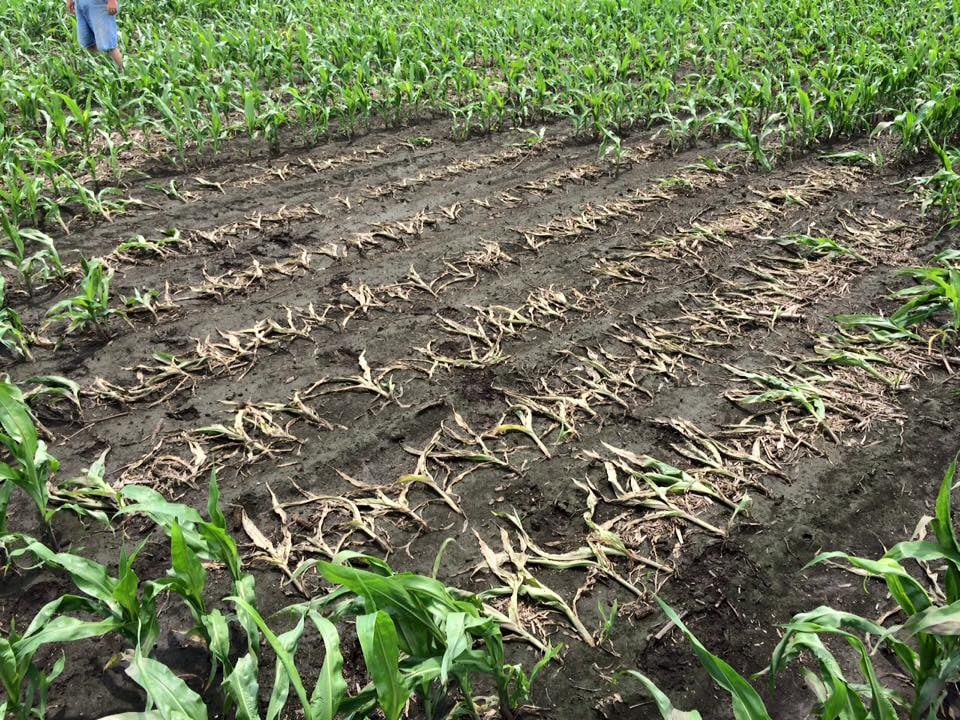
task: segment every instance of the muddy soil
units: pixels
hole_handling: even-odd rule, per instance
[[[143,204],[105,223],[79,219],[56,241],[66,259],[109,257],[115,298],[157,289],[157,306],[96,331],[66,336],[54,325],[31,362],[9,362],[6,369],[17,382],[45,373],[69,376],[84,388],[82,414],[59,407],[39,410],[65,477],[79,473],[106,451],[107,479],[119,485],[145,483],[182,502],[205,508],[207,474],[217,466],[232,529],[245,548],[267,613],[323,589],[311,574],[299,588],[263,559],[242,525],[243,512],[275,544],[283,537],[277,505],[286,513],[293,551],[287,566],[346,547],[386,556],[396,569],[429,573],[445,538],[452,538],[440,565],[443,581],[480,592],[503,584],[483,561],[481,542],[496,552],[526,543],[529,571],[579,613],[580,633],[561,615],[524,599],[517,619],[534,637],[567,645],[562,660],[543,672],[534,694],[545,718],[654,718],[655,710],[632,680],[614,680],[621,669],[638,668],[706,717],[726,717],[690,650],[654,607],[655,591],[677,608],[704,643],[744,672],[762,671],[777,640],[776,626],[796,612],[827,602],[878,616],[890,603],[836,569],[803,567],[822,548],[874,555],[908,535],[931,506],[943,471],[959,448],[957,382],[940,352],[917,346],[891,350],[888,385],[853,367],[818,365],[817,349],[837,342],[834,316],[890,311],[889,291],[904,286],[898,269],[923,262],[954,240],[926,221],[900,181],[918,168],[854,168],[829,164],[816,152],[760,174],[731,149],[699,148],[675,155],[654,138],[635,136],[621,166],[597,160],[597,148],[549,131],[537,146],[514,132],[456,144],[440,124],[161,178],[166,194],[146,179],[128,188]],[[51,690],[52,717],[89,718],[142,708],[143,698],[112,657],[125,649],[119,639],[70,645],[66,670]],[[0,625],[25,624],[41,604],[69,589],[58,573],[19,570],[8,573],[0,590]],[[822,424],[786,403],[750,403],[750,373],[807,378],[828,395]],[[108,563],[144,536],[145,522],[127,520],[115,534],[62,518],[55,527],[62,545]],[[711,484],[715,496],[686,492],[642,504],[624,488],[647,456]],[[204,653],[182,634],[190,623],[170,604],[158,655],[199,690],[206,676]],[[627,558],[607,547],[587,566],[561,571],[536,563],[538,557],[597,547],[597,525],[620,536]],[[767,695],[775,717],[805,717],[811,700],[792,677]],[[76,279],[11,301],[36,325],[51,304],[77,291]],[[139,559],[141,578],[164,573],[169,553],[163,534],[154,531]],[[799,233],[833,238],[853,253],[813,256],[785,240]],[[17,500],[17,529],[35,533],[27,503]],[[356,503],[370,533],[358,531],[339,497]],[[315,647],[299,654],[309,677],[323,660]],[[168,244],[119,251],[134,236]],[[606,634],[602,614],[616,602],[620,616]],[[535,657],[528,644],[510,645],[517,660]],[[227,589],[223,572],[210,572],[215,589]]]

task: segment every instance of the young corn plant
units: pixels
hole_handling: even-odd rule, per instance
[[[823,720],[896,720],[905,716],[913,720],[933,720],[946,716],[947,708],[960,683],[960,548],[952,515],[951,499],[957,468],[956,460],[945,473],[936,501],[934,516],[923,519],[917,537],[894,546],[877,560],[853,556],[840,552],[826,552],[815,557],[807,567],[827,562],[847,564],[855,574],[884,581],[897,610],[886,620],[876,621],[827,606],[798,614],[787,624],[767,670],[772,687],[785,668],[805,656],[811,662],[802,670],[816,701],[811,716]],[[751,683],[721,659],[706,649],[667,604],[657,599],[669,619],[684,634],[713,681],[730,695],[734,717],[752,720],[770,720],[770,714]],[[650,678],[636,671],[627,672],[641,682],[666,720],[696,720],[702,716],[696,711],[677,711]],[[847,679],[841,661],[823,640],[834,638],[842,642],[856,660],[863,678]],[[876,665],[881,657],[894,668],[881,673]],[[896,686],[884,685],[879,678],[897,676]],[[910,573],[905,562],[915,563],[919,568]]]
[[[49,506],[49,481],[59,467],[58,460],[48,453],[46,444],[39,438],[36,426],[23,394],[16,385],[6,380],[0,380],[0,442],[7,457],[0,461],[0,534],[6,531],[6,510],[15,486],[26,493],[34,503],[44,526],[48,528],[53,514]]]
[[[65,595],[44,605],[21,634],[12,622],[8,635],[0,637],[0,681],[5,697],[0,702],[0,716],[17,720],[43,720],[46,714],[49,685],[64,671],[65,656],[58,658],[48,672],[33,662],[37,651],[45,645],[59,644],[106,635],[116,630],[111,620],[83,620],[67,613],[90,612],[94,605],[86,598],[73,595]]]
[[[332,706],[324,699],[325,711],[317,715],[303,706],[307,718],[366,717],[378,707],[388,720],[399,720],[409,699],[414,696],[429,720],[453,717],[479,718],[474,678],[485,677],[493,684],[501,718],[512,720],[519,705],[528,699],[530,687],[538,672],[559,652],[559,647],[550,648],[528,676],[519,666],[507,664],[499,622],[487,613],[478,598],[451,590],[435,579],[408,573],[395,573],[383,560],[344,551],[329,561],[312,561],[300,567],[298,574],[314,568],[335,588],[327,596],[286,610],[311,615],[322,612],[330,623],[354,617],[356,630],[370,682],[356,694],[349,695],[341,677],[334,677],[332,683],[320,671],[325,687],[335,686]],[[300,687],[296,694],[306,699],[305,689]],[[326,645],[329,658],[332,643]],[[340,659],[331,664],[341,666]]]
[[[82,606],[84,612],[100,617],[111,631],[119,632],[133,645],[149,653],[159,636],[160,631],[155,598],[165,589],[164,584],[150,581],[142,583],[132,567],[143,544],[131,553],[121,551],[118,566],[118,573],[115,578],[106,566],[77,554],[53,551],[45,545],[27,536],[16,536],[23,542],[22,546],[10,551],[11,558],[32,557],[42,566],[65,571],[86,599]]]
[[[21,279],[28,294],[32,295],[36,282],[62,278],[64,271],[57,249],[52,239],[44,233],[35,229],[23,229],[18,227],[4,214],[0,214],[0,225],[12,248],[0,248],[0,260],[8,267],[16,272]],[[28,243],[39,245],[39,249],[33,252],[28,249]]]
[[[956,338],[960,330],[960,250],[946,250],[936,255],[937,266],[905,269],[901,274],[913,279],[917,284],[897,291],[892,295],[893,299],[905,301],[890,317],[862,315],[840,316],[834,318],[841,326],[868,328],[877,340],[891,342],[906,339],[922,341],[919,329],[925,324],[933,324],[933,339],[939,338],[944,341]]]
[[[515,709],[529,697],[531,681],[557,650],[553,650],[527,675],[520,667],[506,663],[498,620],[488,615],[477,598],[451,590],[432,578],[395,572],[383,561],[346,551],[335,556],[332,562],[312,561],[299,567],[297,578],[315,568],[335,588],[325,597],[285,608],[281,614],[297,619],[295,627],[277,636],[257,608],[252,576],[242,570],[236,545],[227,532],[214,473],[211,479],[207,521],[191,508],[167,501],[150,487],[130,486],[123,490],[123,514],[146,514],[170,535],[172,567],[166,578],[151,582],[184,598],[196,625],[193,631],[206,641],[213,659],[211,680],[219,665],[226,702],[242,718],[258,718],[260,639],[264,638],[278,658],[266,718],[275,720],[284,712],[292,686],[305,719],[364,718],[379,710],[387,720],[399,720],[409,699],[415,697],[430,720],[455,716],[480,717],[473,679],[487,676],[495,689],[502,718],[513,718]],[[164,677],[178,688],[175,696],[152,692],[150,678],[170,671],[149,658],[148,647],[141,642],[128,673],[146,689],[160,713],[179,712],[194,720],[208,717],[200,697],[170,673]],[[336,623],[353,618],[370,683],[351,694],[343,674],[344,663]],[[294,662],[308,620],[318,633],[327,652],[318,680],[310,693]],[[208,608],[204,597],[206,574],[202,562],[222,562],[233,579],[234,592],[228,599],[237,612],[225,614]],[[247,649],[239,657],[230,651],[230,623],[238,623],[247,634]]]
[[[81,285],[81,294],[58,302],[47,312],[46,326],[62,320],[68,321],[67,334],[93,326],[102,336],[107,334],[106,324],[111,317],[123,314],[121,310],[110,308],[110,285],[114,271],[107,267],[98,258],[88,261],[83,259],[81,265],[84,276]]]
[[[942,147],[929,136],[929,142],[940,162],[941,166],[933,175],[915,178],[914,185],[922,192],[921,209],[925,214],[932,207],[938,208],[942,222],[948,227],[953,227],[960,222],[960,165],[960,151]]]
[[[6,280],[0,275],[0,345],[16,357],[30,357],[29,347],[30,341],[30,335],[24,328],[19,314],[6,304]]]
[[[755,132],[751,125],[750,119],[746,111],[740,111],[737,119],[724,116],[718,117],[716,122],[727,129],[735,140],[734,146],[747,153],[760,168],[766,171],[772,170],[773,166],[763,146],[764,141],[774,130],[773,122],[778,118],[771,117],[760,131]]]

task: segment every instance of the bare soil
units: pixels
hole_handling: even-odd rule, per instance
[[[600,499],[594,520],[620,535],[633,558],[608,558],[639,596],[599,572],[528,565],[527,570],[573,605],[593,638],[588,644],[559,613],[523,601],[519,618],[534,635],[568,645],[563,657],[542,674],[534,694],[545,718],[654,718],[636,682],[614,678],[619,670],[637,667],[707,717],[726,717],[691,652],[652,607],[655,590],[679,610],[704,643],[744,672],[762,671],[777,640],[776,626],[796,612],[827,602],[879,615],[887,606],[852,577],[827,568],[802,569],[820,548],[874,555],[910,533],[932,503],[943,469],[959,449],[957,383],[937,354],[915,347],[897,360],[908,381],[892,389],[851,368],[824,367],[841,397],[826,415],[830,432],[776,403],[750,407],[728,396],[752,387],[733,370],[781,373],[812,357],[820,335],[836,332],[831,316],[889,310],[888,291],[902,286],[897,269],[923,263],[953,240],[925,221],[901,181],[923,168],[862,169],[829,164],[815,152],[762,173],[748,169],[731,149],[698,148],[675,155],[653,138],[633,137],[623,166],[597,161],[597,148],[547,132],[547,142],[530,147],[515,133],[455,143],[440,123],[409,130],[133,182],[128,192],[148,204],[106,222],[77,221],[56,241],[66,258],[112,256],[115,295],[156,287],[174,307],[114,321],[107,336],[48,333],[52,345],[6,368],[16,381],[52,372],[73,378],[85,388],[83,412],[41,414],[66,477],[79,472],[107,449],[108,480],[153,485],[172,498],[204,507],[207,473],[216,465],[236,537],[243,541],[268,613],[321,588],[309,575],[301,591],[261,558],[242,527],[242,512],[278,546],[283,536],[271,492],[287,514],[293,551],[289,564],[347,546],[388,557],[394,568],[429,573],[444,538],[454,537],[440,564],[443,581],[477,591],[502,584],[484,564],[478,539],[501,552],[501,528],[519,550],[521,533],[502,514],[516,511],[532,544],[557,554],[597,544],[585,520],[588,482]],[[111,657],[124,649],[120,640],[71,645],[66,670],[52,690],[52,717],[91,718],[142,708],[142,697]],[[731,508],[690,493],[670,501],[703,524],[616,501],[608,472],[628,478],[611,447],[656,458],[712,482],[734,503],[748,493],[752,503],[731,522]],[[25,624],[41,603],[69,589],[63,578],[48,571],[12,571],[0,586],[0,625]],[[141,537],[146,524],[128,520],[116,533],[57,521],[61,544],[108,562]],[[199,689],[208,673],[204,653],[181,634],[184,618],[170,604],[159,656]],[[804,259],[772,240],[797,232],[832,236],[863,256]],[[680,426],[750,455],[710,466],[693,458]],[[769,698],[775,717],[806,717],[811,699],[788,677]],[[171,227],[186,241],[164,256],[113,253],[135,234],[157,239]],[[34,324],[55,300],[76,292],[76,282],[13,301]],[[140,557],[141,577],[164,571],[167,541],[156,531]],[[348,526],[345,506],[329,498],[351,498],[379,540]],[[200,428],[233,424],[239,411],[245,437],[216,437]],[[621,616],[602,640],[600,613],[617,600]],[[515,408],[528,408],[533,435],[496,428],[523,423]],[[163,352],[193,365],[179,373],[163,373]],[[308,678],[323,656],[307,649],[299,654]],[[447,498],[420,482],[399,482],[426,470]],[[149,189],[173,180],[180,199]],[[407,508],[374,506],[377,491]],[[699,158],[719,158],[724,172],[705,170]],[[739,436],[724,431],[762,411]],[[529,646],[512,644],[517,659],[533,658]],[[24,502],[20,529],[36,531]],[[568,436],[558,438],[559,416],[569,417]],[[483,449],[496,461],[466,460]]]

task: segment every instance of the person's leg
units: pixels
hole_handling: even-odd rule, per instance
[[[90,22],[88,10],[89,6],[84,2],[76,2],[75,11],[77,26],[77,37],[79,45],[87,50],[96,51],[96,40],[94,32]]]
[[[118,47],[109,52],[110,55],[117,67],[120,72],[124,71],[123,58],[121,52]]]
[[[116,18],[108,13],[105,0],[102,3],[96,0],[90,7],[90,22],[96,41],[96,48],[105,54],[109,54],[119,71],[123,72],[123,58],[118,46],[118,32]]]

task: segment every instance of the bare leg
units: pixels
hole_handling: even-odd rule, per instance
[[[118,69],[121,74],[124,70],[123,57],[119,48],[115,48],[108,52],[111,57],[116,65]]]

